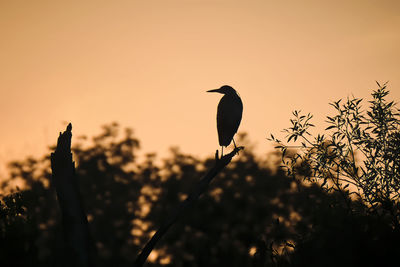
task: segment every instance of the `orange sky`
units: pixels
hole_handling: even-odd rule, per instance
[[[59,131],[65,127],[64,121],[72,121],[74,135],[98,133],[102,124],[114,121],[133,128],[142,145],[143,151],[165,154],[170,146],[179,146],[184,152],[202,156],[213,154],[218,145],[215,121],[216,108],[220,95],[204,92],[227,83],[237,89],[244,103],[243,121],[240,130],[247,132],[261,154],[271,148],[265,138],[269,132],[277,133],[288,124],[292,109],[298,109],[315,114],[317,124],[332,110],[327,103],[351,95],[368,98],[372,88],[376,88],[375,81],[390,81],[391,98],[400,101],[400,1],[368,1],[254,1],[212,0],[160,1],[10,1],[2,0],[0,4],[0,108],[1,121],[0,142],[0,162],[31,154],[43,154],[46,146],[55,142]]]

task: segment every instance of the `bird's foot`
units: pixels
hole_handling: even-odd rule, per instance
[[[237,147],[235,146],[234,150],[233,150],[235,154],[239,155],[239,152],[245,148],[242,146]]]

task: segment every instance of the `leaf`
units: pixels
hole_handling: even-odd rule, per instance
[[[333,119],[335,118],[333,118],[329,116],[327,116],[327,119],[332,122],[336,121]]]
[[[327,130],[337,127],[334,125],[332,125],[326,128],[324,129]]]
[[[286,245],[290,247],[295,248],[294,244],[287,242],[286,241]]]

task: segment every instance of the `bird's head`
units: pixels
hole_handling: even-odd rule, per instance
[[[219,88],[220,89],[214,89],[206,91],[209,92],[217,92],[223,94],[236,94],[235,88],[234,90],[231,86],[225,85],[224,85]]]

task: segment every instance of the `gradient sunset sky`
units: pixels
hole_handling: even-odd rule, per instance
[[[400,101],[400,1],[371,0],[301,1],[170,0],[158,1],[16,1],[0,0],[0,110],[1,120],[0,143],[0,163],[27,155],[42,155],[46,150],[46,146],[55,143],[59,131],[65,129],[65,121],[72,122],[74,136],[85,134],[90,136],[100,132],[100,125],[114,121],[124,126],[133,128],[144,152],[166,153],[171,146],[178,146],[186,153],[201,156],[212,155],[218,147],[215,117],[217,104],[222,95],[205,93],[224,84],[232,85],[241,95],[244,105],[243,119],[239,130],[248,133],[250,140],[256,144],[258,153],[269,152],[272,146],[265,138],[271,133],[279,135],[281,129],[288,126],[292,110],[298,109],[315,114],[315,123],[324,127],[324,118],[333,112],[329,102],[352,95],[370,100],[371,89],[376,88],[375,81],[389,81],[390,99]]]

